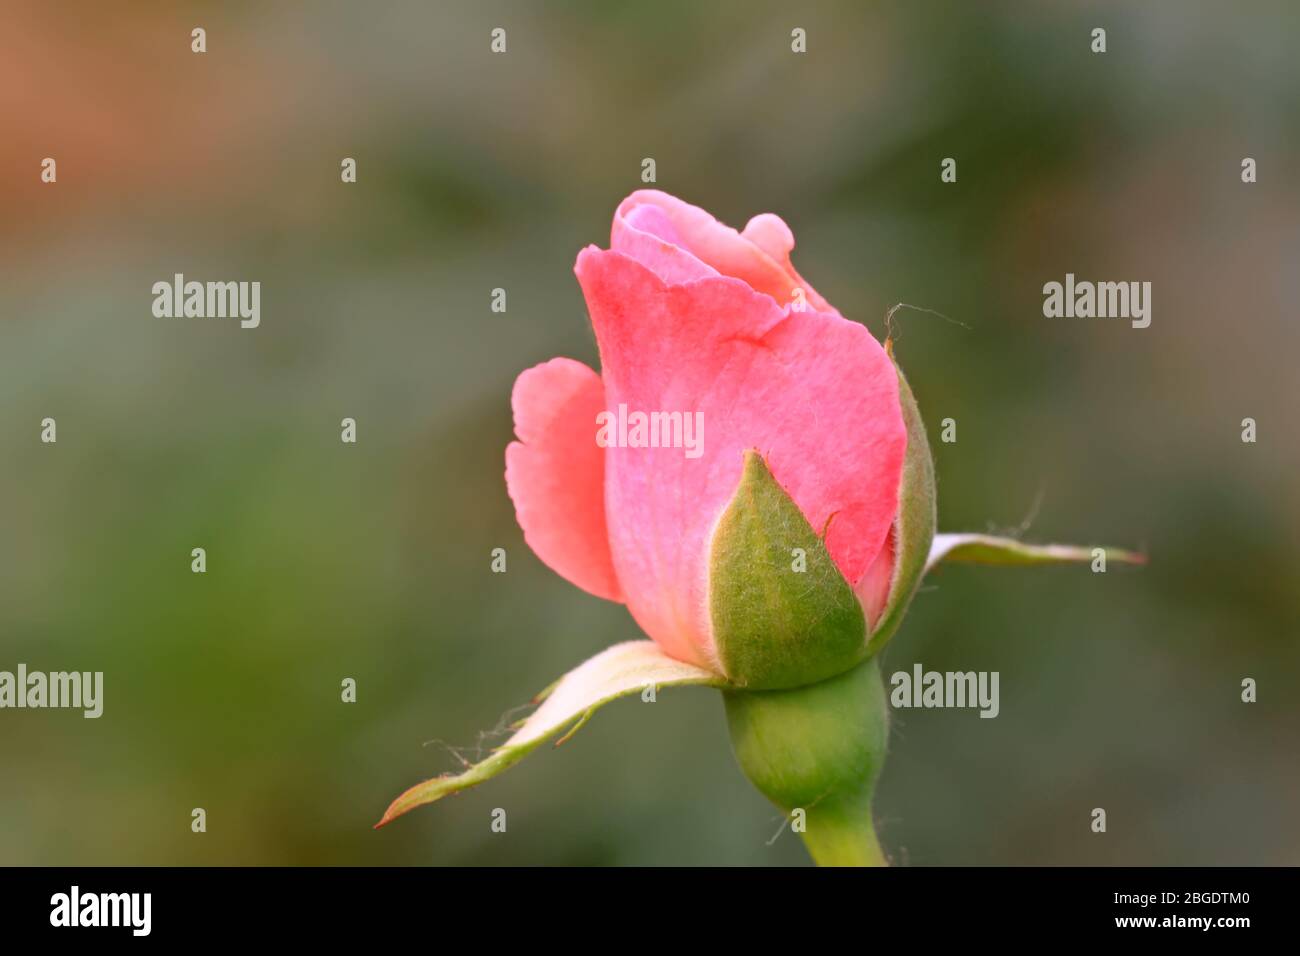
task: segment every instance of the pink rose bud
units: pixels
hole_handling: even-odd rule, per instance
[[[583,249],[575,266],[598,338],[601,374],[569,359],[555,359],[524,372],[515,384],[513,404],[518,440],[507,449],[507,484],[528,544],[551,568],[592,594],[625,603],[642,629],[672,658],[707,669],[735,688],[787,688],[814,683],[847,671],[881,646],[894,629],[920,577],[934,529],[932,466],[923,428],[910,393],[887,351],[860,324],[846,320],[799,276],[789,261],[794,239],[782,219],[765,213],[738,233],[701,210],[658,191],[638,191],[622,202],[615,214],[609,250]],[[627,427],[639,412],[650,433]]]
[[[871,796],[887,749],[888,709],[875,654],[895,632],[922,576],[941,561],[1035,564],[1082,561],[1099,554],[1137,563],[1144,556],[1110,549],[1031,545],[983,534],[936,534],[933,466],[924,428],[910,389],[889,352],[860,325],[846,320],[797,274],[789,260],[794,238],[779,217],[760,214],[738,233],[703,211],[658,191],[638,191],[622,202],[615,215],[609,251],[590,247],[579,253],[576,268],[599,343],[601,374],[572,359],[556,358],[520,374],[512,398],[517,437],[506,451],[506,481],[525,539],[546,565],[591,594],[624,603],[650,639],[613,644],[569,672],[536,698],[537,707],[491,755],[459,772],[422,781],[396,797],[378,824],[494,777],[558,734],[561,744],[609,700],[670,686],[703,685],[722,689],[736,759],[755,786],[793,820],[818,863],[875,864],[887,862],[871,824]]]

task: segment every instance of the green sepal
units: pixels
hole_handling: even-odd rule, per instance
[[[712,540],[709,599],[715,645],[722,668],[732,686],[756,689],[788,688],[811,684],[846,671],[862,659],[866,649],[866,621],[858,599],[798,506],[774,479],[759,453],[745,451],[742,477],[736,492],[721,517]]]
[[[539,706],[504,744],[494,750],[490,756],[459,774],[447,774],[418,783],[395,799],[376,825],[376,829],[417,807],[484,782],[510,767],[567,726],[568,732],[557,742],[557,746],[570,738],[601,706],[624,695],[642,692],[647,686],[722,685],[721,677],[706,670],[668,657],[650,640],[636,640],[614,645],[589,659],[550,686],[534,700]]]
[[[924,575],[936,527],[936,494],[932,456],[924,424],[909,384],[895,361],[899,382],[901,411],[907,434],[907,445],[900,482],[898,514],[891,532],[894,536],[895,562],[887,601],[876,622],[869,642],[868,653],[873,655],[879,652],[896,631]],[[891,359],[895,358],[888,342],[886,347]]]
[[[1095,551],[1100,549],[1104,553],[1106,561],[1141,565],[1147,562],[1146,554],[1115,548],[1050,544],[1038,545],[1025,543],[1015,539],[975,533],[947,533],[935,535],[925,567],[926,573],[942,562],[1018,566],[1090,562],[1096,559]]]

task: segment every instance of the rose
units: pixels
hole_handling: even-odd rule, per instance
[[[571,582],[600,597],[624,602],[651,639],[617,643],[581,664],[538,696],[538,707],[492,755],[459,773],[425,780],[394,799],[378,826],[417,807],[490,779],[569,726],[561,744],[600,706],[618,697],[671,685],[711,685],[723,690],[733,748],[746,775],[777,807],[803,821],[802,839],[820,863],[882,863],[885,859],[871,824],[871,798],[885,751],[889,716],[875,654],[895,631],[923,574],[940,561],[1029,564],[1096,560],[1097,549],[1032,545],[986,535],[936,535],[932,461],[916,402],[889,349],[841,315],[801,279],[790,263],[793,235],[775,215],[758,215],[740,233],[661,191],[640,191],[617,207],[609,251],[590,247],[579,253],[576,271],[590,310],[601,357],[601,373],[562,357],[521,373],[512,395],[517,440],[506,449],[506,482],[526,541],[543,561]],[[703,422],[707,442],[608,441],[608,417],[614,410]],[[1107,548],[1110,560],[1141,561],[1142,556]]]
[[[908,434],[901,402],[899,376],[889,355],[862,325],[844,319],[791,266],[792,233],[778,216],[760,214],[739,233],[692,206],[659,191],[638,191],[623,201],[615,214],[609,250],[588,247],[579,254],[575,270],[587,302],[600,351],[601,373],[570,359],[554,359],[520,374],[512,398],[518,440],[507,448],[506,481],[527,543],[545,563],[582,589],[626,604],[639,625],[670,657],[709,669],[735,686],[780,687],[811,683],[850,668],[866,654],[870,630],[886,607],[895,564],[895,534]],[[672,448],[598,446],[597,416],[620,408],[700,417],[707,438],[697,459]],[[767,514],[741,514],[764,490],[775,502]],[[762,554],[737,553],[758,538]],[[806,599],[796,608],[784,596],[799,593]],[[781,606],[757,610],[748,604],[765,601]]]

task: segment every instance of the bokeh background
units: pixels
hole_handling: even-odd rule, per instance
[[[935,446],[944,529],[1027,528],[1027,538],[1147,547],[1146,570],[948,568],[930,581],[886,656],[885,669],[1000,670],[1001,715],[919,710],[898,714],[877,807],[882,839],[899,863],[922,864],[1300,864],[1299,635],[1300,71],[1300,16],[1289,2],[1001,3],[392,2],[48,4],[5,1],[0,60],[0,668],[104,670],[106,713],[0,711],[0,864],[805,864],[803,848],[734,766],[717,693],[687,689],[609,706],[563,749],[542,751],[495,781],[373,833],[369,825],[405,786],[458,765],[445,744],[474,747],[502,715],[602,646],[638,635],[625,610],[578,592],[530,555],[515,524],[502,477],[512,380],[521,369],[558,354],[598,363],[572,261],[583,244],[607,242],[611,212],[655,157],[659,185],[739,227],[755,212],[776,211],[795,229],[797,267],[833,303],[883,337],[885,310],[902,301],[947,314],[898,313],[896,347],[932,429],[955,417],[959,441]],[[262,326],[152,317],[151,284],[173,276],[262,281]],[[1041,285],[1065,276],[1153,282],[1153,324],[1043,318]],[[358,445],[338,441],[342,417],[358,419]],[[489,30],[507,28],[508,54],[489,53]],[[43,417],[57,418],[58,444],[38,442]],[[58,159],[58,184],[38,181],[43,157]],[[340,183],[342,157],[357,158],[359,183]],[[1108,29],[1108,53],[1089,52],[1092,27]],[[1108,810],[1108,833],[1090,833],[1091,808]],[[190,53],[192,27],[208,30],[208,53]],[[957,158],[958,183],[940,183],[939,162]],[[508,550],[508,573],[489,572],[492,548]],[[190,573],[194,546],[208,549],[208,573]],[[1240,182],[1244,156],[1258,160],[1259,183]],[[208,833],[190,832],[191,808],[207,809]],[[808,54],[790,52],[792,28],[807,29]],[[358,680],[358,703],[340,702],[342,678]],[[494,807],[508,810],[508,833],[489,832]],[[508,313],[488,310],[496,286],[508,289]],[[1258,680],[1259,703],[1239,701],[1246,676]],[[1258,443],[1239,440],[1245,416],[1258,420]]]

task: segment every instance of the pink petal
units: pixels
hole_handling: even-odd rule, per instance
[[[754,289],[770,296],[783,306],[793,301],[795,288],[802,288],[807,305],[817,311],[839,314],[799,276],[789,260],[795,241],[787,225],[776,215],[764,214],[752,218],[742,234],[718,221],[706,211],[658,190],[640,190],[629,195],[617,209],[611,234],[611,250],[622,252],[642,263],[669,285],[708,275],[724,275],[741,279]]]
[[[623,599],[610,554],[604,506],[605,455],[596,442],[596,415],[606,407],[602,377],[580,362],[560,357],[522,372],[517,379],[511,397],[517,440],[506,449],[506,484],[527,543],[543,562],[577,586],[597,596],[617,601]]]
[[[826,540],[831,555],[850,584],[857,584],[879,553],[895,516],[906,435],[899,404],[897,375],[885,351],[863,327],[830,313],[788,311],[736,278],[706,277],[681,285],[666,285],[652,269],[622,253],[589,247],[580,254],[576,266],[599,342],[608,409],[625,403],[630,411],[704,413],[703,455],[692,460],[682,448],[606,448],[606,508],[614,566],[631,612],[647,633],[675,658],[717,669],[708,613],[708,553],[715,524],[739,483],[744,449],[757,448],[778,480],[819,533],[833,514]],[[781,243],[769,221],[756,228],[763,242]],[[688,231],[679,219],[670,217],[680,233]]]
[[[621,252],[638,261],[653,271],[666,283],[679,283],[707,276],[718,276],[718,272],[691,253],[669,217],[660,207],[650,204],[634,205],[624,210],[625,202],[616,213],[611,233],[611,249]]]
[[[895,558],[894,534],[891,528],[881,549],[855,586],[855,591],[866,615],[869,631],[873,629],[887,603],[894,569]]]

